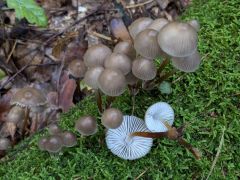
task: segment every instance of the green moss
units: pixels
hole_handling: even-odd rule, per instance
[[[84,138],[78,138],[78,146],[66,149],[60,154],[55,156],[51,156],[45,152],[41,152],[37,147],[37,140],[47,132],[40,133],[31,138],[27,139],[12,150],[9,154],[10,159],[6,162],[2,162],[0,166],[0,178],[5,179],[85,179],[91,178],[96,179],[132,179],[137,177],[142,174],[141,179],[205,179],[209,172],[217,151],[220,140],[223,127],[226,127],[224,144],[217,162],[212,174],[211,179],[238,179],[240,176],[240,127],[239,98],[240,82],[240,66],[239,61],[240,57],[240,33],[239,29],[240,23],[240,6],[237,0],[227,1],[207,0],[195,1],[182,18],[186,20],[194,18],[200,20],[201,28],[199,35],[199,50],[202,55],[202,61],[201,67],[196,73],[185,74],[180,72],[171,79],[169,79],[176,82],[172,85],[173,93],[162,97],[157,90],[147,93],[142,91],[136,98],[136,105],[135,114],[143,119],[144,113],[148,106],[158,101],[165,101],[170,103],[174,108],[176,115],[175,125],[178,126],[186,122],[188,126],[185,136],[187,140],[200,149],[203,154],[203,158],[199,161],[195,160],[191,154],[174,142],[166,140],[155,140],[154,145],[150,153],[144,158],[134,161],[125,161],[114,156],[107,148],[104,141],[104,130],[100,127],[99,131],[95,136]],[[68,113],[62,115],[61,126],[67,129],[73,130],[74,121],[82,115],[89,114],[99,116],[97,112],[96,105],[92,97],[88,97],[74,108]],[[119,108],[126,114],[131,114],[131,102],[130,98],[127,94],[117,99],[114,106]]]

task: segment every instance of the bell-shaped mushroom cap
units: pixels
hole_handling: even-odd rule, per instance
[[[97,122],[95,118],[91,116],[84,116],[82,117],[78,120],[76,121],[75,126],[76,130],[82,135],[87,136],[95,134],[97,131]]]
[[[106,134],[106,142],[108,149],[110,149],[113,154],[117,155],[117,156],[126,160],[132,160],[140,158],[146,155],[150,150],[152,146],[153,140],[152,138],[148,138],[136,136],[132,136],[130,135],[134,132],[149,132],[144,122],[140,119],[134,116],[123,116],[123,121],[121,125],[118,128],[114,129],[109,129]]]
[[[151,80],[155,78],[157,73],[157,70],[154,64],[154,61],[143,58],[138,58],[133,61],[132,70],[133,75],[134,75],[138,78],[144,80]]]
[[[105,110],[103,114],[102,115],[101,121],[104,126],[109,129],[113,129],[118,128],[121,124],[123,120],[123,115],[121,111],[115,108],[110,108],[106,110]]]
[[[117,39],[126,40],[130,40],[131,38],[127,29],[122,19],[120,18],[116,18],[112,19],[110,23],[110,27],[111,31],[115,38],[116,37]]]
[[[197,33],[195,29],[190,25],[188,23],[172,22],[164,26],[160,31],[158,35],[158,42],[159,44],[161,49],[169,55],[175,57],[184,57],[188,56],[192,54],[196,51],[197,45]]]
[[[120,71],[116,70],[109,69],[105,69],[101,74],[98,79],[99,87],[101,91],[105,94],[109,96],[118,96],[122,94],[125,90],[126,84],[126,80],[124,75]]]
[[[105,60],[104,65],[105,67],[110,69],[117,70],[121,71],[124,75],[128,74],[131,70],[132,61],[131,60],[127,55],[119,53],[113,53]]]
[[[159,102],[150,106],[147,110],[145,114],[145,122],[148,129],[153,132],[164,132],[168,130],[166,126],[165,127],[164,122],[166,122],[170,125],[172,125],[174,121],[174,112],[172,108],[168,103],[163,102]]]
[[[6,150],[11,147],[11,143],[9,139],[7,138],[0,138],[0,150]]]
[[[188,21],[188,25],[189,23],[193,28],[194,26],[194,29],[198,32],[200,29],[200,25],[198,20],[193,19],[193,20]]]
[[[126,75],[125,76],[127,84],[132,85],[136,84],[139,79],[135,76],[134,76],[132,72],[131,72]]]
[[[102,44],[97,44],[99,45],[94,45],[89,48],[84,55],[84,62],[87,67],[103,66],[104,64],[105,59],[112,53],[111,49],[106,46]]]
[[[42,137],[38,142],[38,146],[40,150],[45,151],[46,149],[46,144],[48,140],[48,138],[46,137]]]
[[[62,142],[63,140],[63,145],[67,147],[72,147],[76,145],[77,143],[77,139],[76,135],[71,132],[67,131],[66,131],[62,133],[61,132]]]
[[[134,48],[132,43],[127,41],[122,41],[117,44],[116,45],[114,48],[113,52],[117,53],[121,53],[127,55],[130,59],[134,59],[136,56],[136,52]]]
[[[197,70],[198,69],[201,62],[201,58],[199,52],[197,51],[191,55],[186,57],[176,58],[172,58],[172,63],[175,68],[180,70],[184,72],[193,72]]]
[[[32,111],[34,111],[38,112],[44,110],[44,108],[43,108],[47,103],[46,97],[44,96],[42,92],[37,89],[30,87],[26,87],[17,91],[16,93],[11,100],[10,104],[13,105],[17,105],[21,107],[27,107],[31,108]]]
[[[157,37],[158,32],[154,30],[150,29],[147,29],[139,33],[136,37],[134,41],[134,46],[136,50],[137,53],[144,57],[149,59],[153,59],[162,54],[162,52],[159,45],[158,46]]]
[[[146,28],[156,30],[158,32],[167,24],[170,22],[166,19],[164,18],[160,18],[153,20],[153,22]]]
[[[94,89],[98,89],[98,79],[100,75],[104,70],[104,68],[100,66],[96,67],[93,67],[88,69],[84,77],[84,80],[86,84]]]
[[[48,130],[49,134],[54,135],[60,134],[62,131],[60,127],[56,124],[51,124],[48,126]]]
[[[50,136],[45,144],[45,148],[48,152],[52,153],[56,153],[60,151],[63,145],[62,139],[61,136],[57,135],[54,135]]]
[[[147,28],[153,21],[151,18],[145,17],[141,17],[143,18],[139,18],[137,19],[128,27],[130,35],[134,40],[137,35],[139,33]]]
[[[68,66],[68,73],[71,75],[75,78],[83,78],[87,70],[87,68],[83,61],[81,60],[73,60]]]
[[[13,106],[10,110],[7,116],[7,121],[9,122],[13,122],[11,123],[17,124],[21,122],[21,120],[22,122],[24,118],[24,114],[25,114],[23,109],[21,107],[17,106]]]

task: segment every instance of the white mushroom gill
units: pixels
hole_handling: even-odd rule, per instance
[[[130,135],[134,132],[149,132],[143,120],[140,119],[134,116],[127,116],[127,115],[123,117],[123,121],[120,127],[119,127],[115,129],[110,129],[107,131],[106,138],[107,147],[111,150],[111,152],[119,157],[124,159],[127,160],[134,160],[142,157],[146,155],[150,150],[152,146],[153,140],[152,138],[148,138],[136,136],[132,136]]]
[[[174,120],[174,112],[172,108],[168,103],[163,102],[159,102],[154,104],[148,108],[145,114],[145,122],[148,129],[153,132],[165,132],[168,130],[166,126],[165,127],[164,122],[167,122],[170,126],[173,124]]]

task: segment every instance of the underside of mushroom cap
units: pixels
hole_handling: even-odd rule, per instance
[[[160,31],[158,35],[158,42],[160,46],[161,49],[169,55],[175,57],[184,57],[188,56],[192,54],[196,51],[197,47],[197,33],[195,29],[190,25],[188,23],[172,22],[164,26]]]
[[[164,122],[167,122],[170,126],[173,124],[174,120],[174,112],[172,108],[168,103],[164,102],[159,102],[150,106],[147,110],[145,114],[145,122],[148,129],[153,132],[165,132],[168,130],[166,126],[165,127]]]
[[[128,160],[134,160],[140,158],[144,156],[150,151],[152,146],[153,140],[152,138],[149,138],[137,136],[132,136],[130,135],[134,132],[149,132],[143,120],[140,119],[134,116],[129,116],[125,115],[127,116],[123,116],[123,121],[122,123],[118,128],[114,129],[109,129],[106,134],[106,142],[108,149],[110,149],[112,153],[123,159]]]
[[[189,56],[185,57],[178,58],[174,57],[172,59],[172,63],[175,68],[181,70],[179,71],[188,72],[192,72],[196,71],[199,67],[201,62],[201,58],[199,53],[197,50],[196,52]]]

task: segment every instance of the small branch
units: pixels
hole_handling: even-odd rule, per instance
[[[134,8],[138,7],[143,6],[150,3],[154,1],[155,0],[148,0],[148,1],[141,3],[130,5],[126,6],[125,8],[127,9]]]
[[[14,44],[11,50],[11,51],[8,56],[6,61],[7,65],[15,49],[17,44],[17,39],[16,41],[15,39]]]

